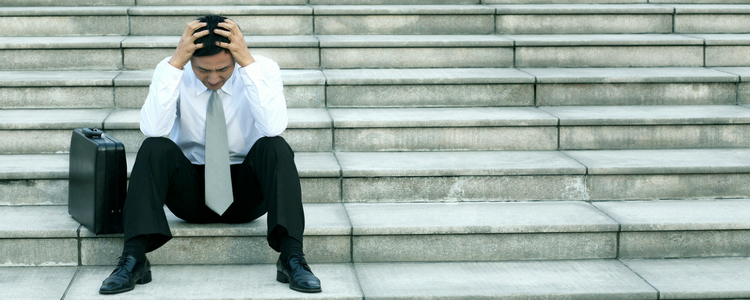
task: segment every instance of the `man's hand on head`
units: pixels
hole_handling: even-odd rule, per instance
[[[171,65],[179,69],[183,69],[185,65],[189,62],[196,50],[204,47],[204,44],[195,44],[195,40],[207,35],[210,31],[204,30],[198,32],[194,32],[198,29],[206,26],[206,23],[202,23],[197,20],[188,23],[183,33],[173,56],[169,61]]]
[[[243,68],[255,62],[255,61],[247,48],[244,37],[238,25],[234,21],[227,19],[223,22],[217,25],[227,30],[214,29],[214,33],[226,37],[230,40],[230,43],[226,43],[217,41],[216,45],[225,49],[229,50],[235,61]]]

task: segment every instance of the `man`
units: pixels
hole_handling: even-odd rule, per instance
[[[279,68],[275,62],[265,57],[251,55],[238,25],[225,17],[209,15],[188,23],[173,56],[164,59],[155,69],[147,99],[141,111],[141,130],[147,136],[138,153],[132,172],[123,214],[124,238],[123,253],[116,268],[100,287],[100,294],[114,294],[132,290],[136,283],[145,284],[151,281],[150,264],[145,254],[162,246],[172,237],[163,208],[164,204],[179,218],[192,223],[246,223],[268,213],[268,243],[280,255],[277,265],[277,280],[284,283],[289,282],[292,289],[303,292],[321,292],[320,282],[307,265],[302,248],[304,219],[299,180],[291,149],[284,139],[278,136],[286,129],[288,119]]]

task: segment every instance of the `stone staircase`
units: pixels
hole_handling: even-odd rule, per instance
[[[93,0],[0,0],[0,299],[716,299],[750,298],[750,52],[750,0]],[[67,215],[68,154],[71,129],[96,126],[125,143],[130,167],[142,140],[138,112],[145,99],[154,65],[174,51],[185,23],[207,13],[226,15],[240,23],[252,54],[266,55],[280,63],[291,120],[284,136],[295,149],[306,213],[305,252],[323,286],[323,294],[301,294],[274,280],[276,254],[265,243],[265,218],[246,224],[188,224],[168,213],[175,239],[148,256],[153,263],[154,281],[122,295],[102,296],[97,291],[122,249],[122,235],[94,235]]]

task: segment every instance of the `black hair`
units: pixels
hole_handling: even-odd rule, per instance
[[[208,35],[202,37],[195,40],[195,44],[203,43],[203,48],[198,49],[194,52],[193,56],[197,57],[210,56],[214,55],[226,50],[226,49],[216,45],[217,40],[218,41],[226,43],[230,43],[230,40],[226,37],[219,35],[214,32],[214,29],[229,31],[226,29],[218,26],[219,23],[224,22],[227,18],[222,16],[213,15],[209,15],[196,19],[203,23],[207,23],[206,27],[199,28],[194,32],[199,32],[208,29],[209,31]]]

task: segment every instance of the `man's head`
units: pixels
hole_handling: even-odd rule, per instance
[[[196,32],[207,30],[209,31],[208,35],[196,39],[195,44],[203,44],[202,48],[196,50],[193,54],[191,61],[192,68],[197,78],[209,89],[216,90],[222,87],[234,72],[235,62],[229,50],[220,47],[216,45],[217,41],[229,43],[229,39],[214,32],[215,29],[222,30],[227,30],[217,25],[227,19],[226,17],[210,15],[197,19],[201,22],[206,22],[208,26],[197,29]]]

